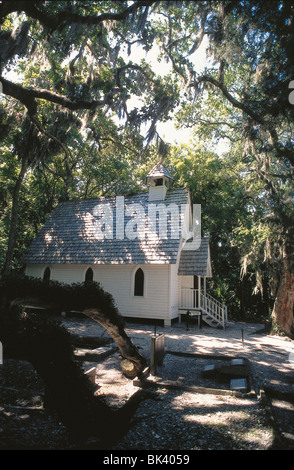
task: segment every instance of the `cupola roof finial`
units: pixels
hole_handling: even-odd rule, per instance
[[[155,179],[156,178],[164,178],[162,177],[168,178],[171,182],[175,180],[173,178],[171,175],[170,171],[160,162],[156,164],[148,174],[146,178],[147,178],[147,182],[149,178]]]

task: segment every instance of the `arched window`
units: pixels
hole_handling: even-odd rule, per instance
[[[43,274],[43,281],[48,281],[50,280],[51,272],[51,271],[49,267],[46,267],[46,268]]]
[[[86,272],[85,277],[85,281],[93,281],[93,271],[91,267],[89,267]]]
[[[143,296],[144,294],[144,274],[142,269],[140,268],[139,267],[135,274],[134,291],[134,295],[137,296]]]

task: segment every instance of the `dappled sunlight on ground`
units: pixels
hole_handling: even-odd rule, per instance
[[[268,379],[274,380],[277,366],[284,374],[294,375],[294,362],[289,361],[290,354],[294,352],[294,343],[285,337],[275,336],[270,336],[261,331],[263,330],[263,324],[249,324],[241,322],[237,323],[229,323],[225,330],[207,327],[199,328],[195,326],[188,329],[184,324],[176,324],[171,327],[156,327],[157,334],[163,333],[165,337],[165,349],[172,351],[180,351],[192,354],[220,355],[247,358],[252,366],[254,374],[254,367],[258,366],[258,379],[262,382],[266,375]],[[137,327],[137,325],[127,324],[127,330],[134,343],[141,347],[141,352],[150,358],[150,339],[145,336],[153,334],[153,329],[150,325]]]
[[[164,327],[160,325],[142,324],[126,322],[126,332],[141,354],[149,361],[151,348],[151,337],[155,334],[164,334],[165,351],[183,352],[198,355],[207,355],[239,357],[248,358],[253,376],[258,386],[267,381],[278,384],[281,373],[294,377],[294,362],[289,362],[289,357],[294,350],[294,343],[286,338],[277,336],[270,336],[264,333],[262,324],[249,324],[241,322],[229,322],[226,329],[216,329],[205,326],[199,329],[196,325],[190,325],[188,330],[184,323],[176,323],[170,327]],[[157,376],[163,379],[174,380],[180,383],[193,383],[193,375],[191,378],[190,369],[197,362],[192,359],[171,357],[166,354],[162,368],[157,369]],[[71,333],[98,338],[105,338],[110,337],[103,327],[89,319],[75,321],[64,319],[65,325]],[[120,357],[116,355],[103,362],[104,369],[109,371],[109,380],[113,381],[122,379],[120,369]],[[173,365],[177,363],[183,364],[183,369],[180,374],[173,370]],[[185,374],[185,366],[190,360],[189,372]],[[107,379],[104,373],[103,381]],[[194,382],[197,382],[196,376]]]
[[[229,323],[225,330],[207,327],[199,328],[194,325],[187,327],[182,323],[167,327],[127,322],[125,331],[138,350],[150,362],[151,338],[154,334],[164,334],[165,354],[162,365],[157,365],[155,373],[147,378],[148,382],[152,384],[154,397],[142,402],[135,416],[133,426],[116,448],[121,449],[270,449],[273,443],[273,434],[263,405],[258,397],[261,390],[265,385],[284,389],[294,383],[294,364],[288,359],[294,348],[294,342],[284,337],[270,336],[265,333],[261,324]],[[104,398],[111,407],[121,407],[139,388],[123,375],[119,366],[122,358],[118,350],[96,365],[96,374],[97,394]],[[236,357],[248,360],[250,368],[250,387],[253,392],[253,397],[232,396],[229,381],[220,382],[215,379],[203,377],[202,373],[204,366],[213,364],[218,367]],[[105,335],[105,330],[99,325],[88,320],[81,329],[77,324],[78,330],[72,329],[72,332],[87,336],[97,336]],[[277,407],[291,417],[294,411],[288,403],[285,407],[281,406]],[[198,393],[200,387],[209,393]],[[291,435],[290,426],[285,430]]]
[[[220,426],[226,425],[228,428],[232,423],[232,417],[228,422],[229,413],[218,411],[214,413],[187,415],[183,415],[183,419],[204,424],[208,424]],[[233,420],[236,421],[242,421],[244,425],[244,423],[248,418],[248,414],[244,412],[240,411],[234,413]]]

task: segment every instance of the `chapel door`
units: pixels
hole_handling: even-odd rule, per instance
[[[200,280],[199,276],[195,275],[194,276],[194,285],[193,287],[195,292],[194,297],[195,301],[195,305],[194,308],[199,308],[199,294]]]

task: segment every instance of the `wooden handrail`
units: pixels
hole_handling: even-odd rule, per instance
[[[201,310],[205,314],[216,321],[224,327],[227,322],[227,307],[223,304],[208,294],[199,293],[201,294],[198,298],[198,290],[191,288],[182,288],[180,292],[179,304],[179,308],[184,309],[197,309]]]

